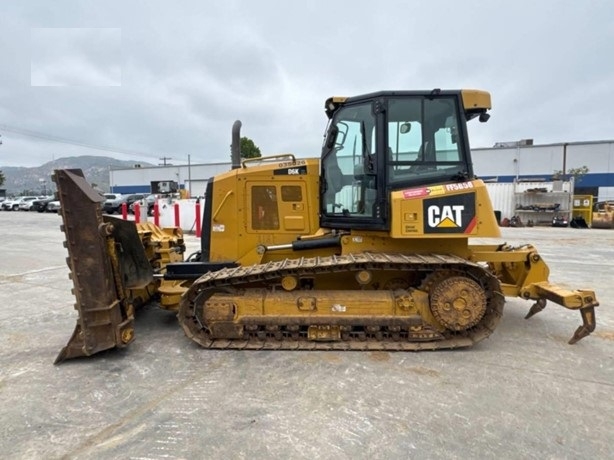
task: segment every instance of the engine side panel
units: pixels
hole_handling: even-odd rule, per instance
[[[427,186],[392,192],[391,201],[392,210],[391,223],[391,237],[404,239],[420,237],[452,239],[475,237],[500,237],[500,232],[486,187],[480,179],[466,182]]]
[[[261,165],[243,167],[215,177],[211,189],[211,218],[203,227],[204,238],[209,241],[208,260],[214,262],[241,261],[247,263],[251,260],[256,262],[260,259],[255,252],[259,245],[275,245],[291,243],[299,236],[313,234],[318,230],[319,224],[317,211],[318,207],[319,179],[319,159],[282,160],[265,162]]]

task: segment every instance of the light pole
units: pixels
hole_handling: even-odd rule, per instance
[[[191,192],[192,183],[191,182],[191,158],[189,153],[188,156],[188,198],[190,198],[192,197]]]

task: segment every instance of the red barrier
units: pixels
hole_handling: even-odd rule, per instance
[[[174,218],[175,224],[174,222],[175,227],[180,227],[180,212],[179,203],[175,202],[174,205]]]
[[[128,208],[127,202],[126,204],[125,202],[121,204],[121,208],[122,218],[123,220],[127,220]]]
[[[200,203],[198,200],[195,204],[195,215],[196,220],[195,223],[195,227],[196,237],[199,238],[201,237],[201,226],[200,207]]]
[[[160,225],[160,220],[159,205],[157,199],[156,200],[154,203],[153,208],[154,224],[159,227]]]
[[[140,223],[140,217],[141,219],[140,212],[140,203],[136,202],[135,201],[133,208],[135,217],[135,221],[136,223]]]

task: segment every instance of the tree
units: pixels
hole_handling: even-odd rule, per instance
[[[574,184],[576,185],[581,181],[583,176],[584,176],[589,172],[589,168],[585,165],[575,168],[569,168],[565,174],[562,170],[554,170],[553,176],[553,180],[565,180],[571,177],[575,178],[574,179]]]
[[[261,157],[261,153],[259,147],[255,145],[253,141],[247,137],[241,137],[240,142],[240,146],[241,158],[257,158]]]

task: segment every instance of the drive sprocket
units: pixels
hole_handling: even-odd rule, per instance
[[[479,323],[486,312],[487,306],[487,299],[483,288],[475,281],[465,276],[455,276],[436,281],[430,290],[430,304],[431,310],[436,319],[443,325],[453,331],[461,331],[469,329]]]

